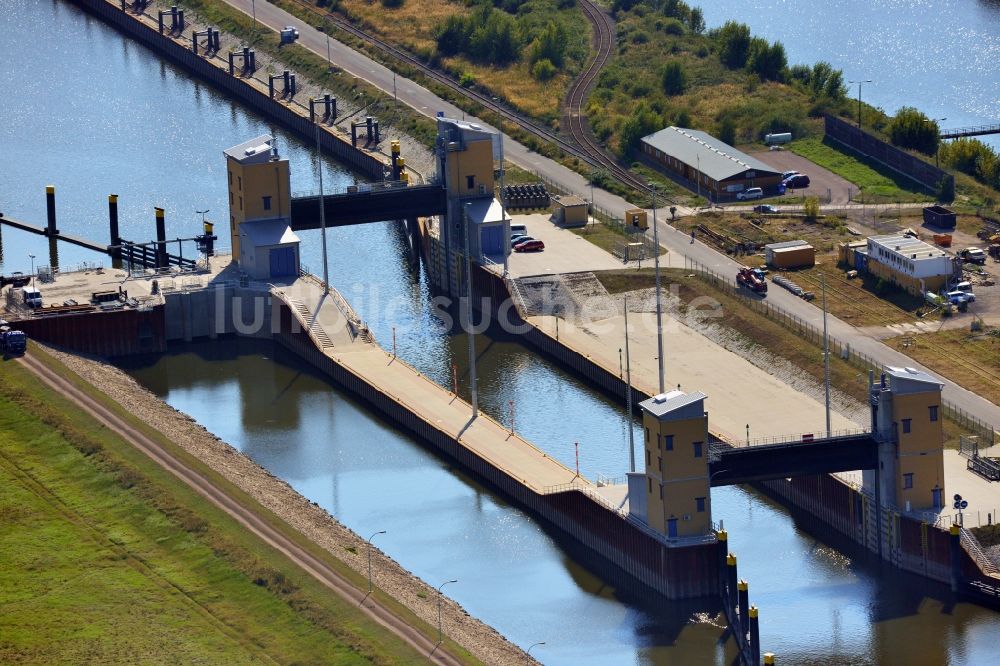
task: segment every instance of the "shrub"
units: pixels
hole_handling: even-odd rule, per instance
[[[631,40],[632,44],[646,44],[649,40],[649,34],[642,30],[638,30],[632,33]]]
[[[532,66],[531,73],[534,78],[540,81],[547,81],[554,77],[557,70],[554,64],[549,59],[540,59]]]
[[[475,84],[475,77],[471,73],[467,72],[462,72],[459,78],[459,84],[463,87],[469,88]]]
[[[685,29],[683,24],[678,19],[669,19],[664,21],[662,27],[663,32],[669,35],[680,36],[685,35]]]
[[[700,7],[693,7],[690,12],[688,20],[688,25],[689,29],[692,34],[702,34],[706,27],[703,13]]]
[[[754,37],[750,42],[748,49],[746,68],[759,76],[763,80],[770,80],[777,81],[781,80],[783,71],[788,63],[783,45],[779,41],[771,45],[764,38]]]
[[[622,126],[619,136],[619,151],[623,156],[632,152],[638,145],[641,138],[659,129],[662,120],[649,109],[645,102],[641,102],[636,108],[631,116],[626,119]]]
[[[565,29],[562,25],[550,20],[542,31],[536,37],[531,46],[530,60],[532,64],[544,59],[548,61],[557,68],[561,68],[564,63],[565,53],[568,41],[568,36]]]
[[[939,141],[939,128],[936,121],[932,121],[916,109],[911,107],[903,107],[897,113],[894,118],[890,121],[889,130],[890,139],[893,144],[901,147],[914,149],[929,155],[933,155],[937,149]]]
[[[675,118],[675,126],[686,128],[691,128],[691,118],[690,114],[687,109],[683,109],[678,112]]]
[[[733,145],[736,143],[736,125],[734,120],[727,116],[721,119],[717,133],[720,140],[726,144]]]
[[[804,205],[803,207],[806,218],[813,220],[817,219],[820,213],[820,205],[819,198],[815,196],[809,196],[804,201]]]
[[[954,178],[950,178],[944,175],[938,182],[935,188],[935,196],[938,201],[943,202],[949,202],[953,201],[955,197]]]
[[[661,74],[661,82],[664,93],[670,96],[680,95],[684,93],[688,84],[688,78],[685,69],[679,60],[672,60],[666,64]]]

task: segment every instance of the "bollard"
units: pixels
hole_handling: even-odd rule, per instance
[[[718,569],[719,581],[719,589],[721,593],[725,588],[725,580],[726,563],[728,548],[727,540],[728,536],[726,530],[719,530],[717,534]]]
[[[775,660],[775,655],[772,653],[764,653],[764,659],[763,663],[767,666],[772,666],[776,663]]]
[[[744,580],[740,580],[737,585],[738,591],[738,599],[740,619],[740,628],[741,636],[745,638],[749,631],[749,623],[748,612],[749,606],[748,583]]]
[[[156,229],[156,269],[165,268],[168,266],[166,247],[165,213],[163,208],[155,207]]]
[[[749,634],[749,645],[751,662],[752,666],[760,666],[759,628],[758,609],[754,606],[750,606],[748,614],[750,627]]]
[[[355,148],[357,147],[357,125],[352,122],[351,125],[351,137],[352,147]]]
[[[161,9],[158,13],[158,30],[161,35],[163,34],[164,26],[163,17],[166,12]]]
[[[274,99],[274,77],[269,75],[268,88],[269,94],[269,98]]]
[[[283,83],[284,87],[282,96],[283,98],[288,95],[290,84],[290,73],[287,69],[282,72]]]
[[[59,234],[56,224],[55,193],[55,187],[50,185],[46,187],[47,226],[46,234],[52,237]]]
[[[251,75],[256,72],[255,52],[253,49],[249,49],[249,63],[250,61],[249,70],[249,74]]]
[[[731,553],[727,556],[726,593],[726,599],[730,610],[736,610],[738,601],[737,596],[737,559],[735,555]]]
[[[290,100],[296,93],[296,74],[291,74],[289,78],[288,94]]]
[[[198,53],[197,32],[193,32],[191,37],[192,43],[192,49],[195,55],[199,54]]]
[[[324,120],[332,124],[335,121],[337,112],[336,109],[336,99],[332,97],[330,93],[324,93]]]
[[[961,528],[957,525],[953,524],[949,529],[949,545],[951,568],[951,588],[953,593],[958,593],[959,585],[961,578],[961,552],[962,550],[960,540]]]
[[[121,253],[120,247],[121,239],[119,233],[118,204],[117,201],[119,197],[115,194],[108,194],[110,243],[115,249],[111,253],[112,257],[120,257]]]
[[[232,76],[234,75],[234,60],[235,54],[231,50],[228,55],[228,67],[229,75]]]
[[[379,124],[378,120],[374,120],[374,139],[375,143],[379,143],[381,140],[380,135]]]
[[[218,29],[214,29],[211,36],[213,49],[217,53],[221,48],[221,34]]]
[[[309,114],[311,123],[315,123],[315,106],[316,98],[309,98]]]
[[[179,9],[177,13],[177,25],[176,30],[177,28],[178,33],[182,33],[185,27],[184,9]]]
[[[372,116],[366,116],[365,120],[366,132],[366,143],[371,143],[373,136],[373,120]]]

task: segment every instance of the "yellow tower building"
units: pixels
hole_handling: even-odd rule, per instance
[[[226,150],[230,219],[230,230],[233,260],[252,277],[262,279],[285,277],[299,274],[298,239],[290,229],[290,176],[288,159],[279,156],[274,140],[270,135],[263,135]]]
[[[911,368],[887,367],[879,382],[872,386],[873,428],[879,436],[879,469],[865,473],[865,486],[873,491],[877,476],[883,505],[891,505],[900,510],[935,510],[942,507],[945,497],[943,416],[941,412],[941,391],[944,385],[930,374]]]
[[[710,533],[712,527],[709,466],[708,421],[704,406],[705,394],[698,392],[689,394],[679,391],[672,391],[651,398],[640,403],[643,412],[644,454],[645,474],[629,474],[629,494],[630,512],[645,519],[651,528],[671,538],[701,536]]]

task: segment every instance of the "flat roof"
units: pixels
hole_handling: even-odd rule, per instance
[[[556,195],[551,197],[552,201],[564,207],[581,206],[585,206],[589,203],[579,196],[573,195]]]
[[[671,126],[644,137],[641,141],[686,164],[697,169],[717,181],[725,180],[749,170],[755,171],[762,175],[781,175],[774,168],[702,131]]]
[[[773,250],[781,250],[804,247],[812,247],[810,244],[803,240],[794,240],[790,241],[780,242],[765,245],[765,249]]]
[[[274,138],[270,135],[265,134],[232,147],[224,150],[224,154],[229,158],[244,164],[267,162],[272,158],[272,152],[275,148]]]
[[[708,397],[703,393],[697,392],[687,394],[678,390],[660,394],[639,403],[641,408],[655,416],[660,420],[676,420],[700,417],[704,415],[703,401]]]
[[[926,392],[943,388],[944,384],[932,375],[927,372],[910,367],[900,367],[886,366],[883,371],[892,381],[891,386],[894,392],[900,394]]]
[[[867,238],[870,242],[880,246],[889,251],[905,256],[910,259],[920,259],[934,257],[942,257],[948,255],[944,251],[914,237],[900,234],[873,236]]]
[[[495,222],[500,222],[504,220],[502,204],[496,199],[479,198],[471,200],[463,203],[471,220],[477,224],[481,224]]]

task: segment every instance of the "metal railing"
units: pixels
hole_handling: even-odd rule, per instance
[[[872,436],[872,431],[860,428],[857,429],[844,429],[831,431],[828,437],[823,431],[817,432],[769,436],[734,442],[733,446],[742,448],[760,446],[786,444],[810,443],[843,439],[851,439],[864,436]]]
[[[328,293],[337,308],[349,323],[348,329],[351,336],[352,340],[359,335],[367,342],[372,342],[373,338],[368,328],[346,300],[336,289],[330,286]],[[322,288],[324,283],[316,276],[309,272],[307,268],[303,267],[300,270],[300,276],[305,279],[310,281]]]
[[[1000,571],[994,561],[983,552],[977,539],[963,526],[960,530],[960,543],[965,550],[974,560],[982,571],[987,574],[995,576],[1000,575]]]
[[[752,298],[738,288],[733,281],[690,258],[685,256],[685,270],[693,273],[729,295],[738,298],[745,306],[807,339],[814,344],[823,345],[822,329],[803,319],[772,305],[769,301]],[[996,442],[996,433],[993,426],[970,414],[956,405],[946,400],[942,400],[941,409],[943,416],[963,428],[979,436],[984,446],[990,446]],[[856,350],[848,343],[843,342],[831,335],[829,339],[830,354],[838,356],[854,366],[879,372],[886,368],[884,364],[865,354]]]

